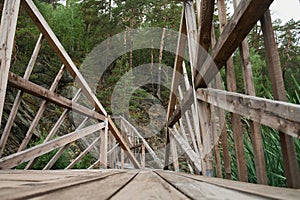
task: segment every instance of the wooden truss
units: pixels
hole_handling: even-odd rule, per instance
[[[184,152],[188,161],[193,164],[194,172],[209,176],[213,176],[213,158],[215,159],[217,176],[222,178],[221,162],[219,146],[223,149],[223,156],[226,179],[231,179],[230,155],[228,149],[226,127],[221,127],[225,122],[225,111],[230,111],[235,147],[239,181],[248,181],[241,122],[241,116],[249,119],[257,178],[258,183],[267,184],[266,166],[260,130],[260,124],[279,130],[285,173],[288,187],[299,188],[300,179],[293,137],[299,138],[300,124],[300,106],[286,102],[286,93],[284,88],[279,56],[277,47],[275,42],[269,8],[273,0],[233,0],[235,12],[227,23],[225,0],[201,0],[197,0],[196,5],[198,15],[196,20],[193,1],[183,1],[183,8],[176,56],[169,104],[167,117],[168,127],[166,143],[165,163],[166,169],[169,164],[170,150],[173,158],[177,156],[177,149],[173,147],[174,139]],[[251,29],[260,20],[262,25],[264,42],[267,56],[269,71],[273,88],[274,100],[255,97],[255,93],[251,66],[249,49],[246,38]],[[232,55],[238,48],[240,52],[245,85],[245,94],[236,93],[236,83]],[[185,45],[188,45],[189,60],[192,73],[192,87],[188,87],[189,83],[186,76],[185,63],[180,55],[184,55]],[[212,20],[215,3],[217,7],[221,34],[216,42]],[[227,91],[223,91],[219,71],[226,65]],[[185,89],[179,85],[180,74],[184,75],[187,82]],[[211,46],[211,56],[206,58],[198,46],[208,51]],[[176,171],[178,166],[173,162]],[[177,98],[175,94],[180,94]]]
[[[95,132],[99,133],[95,139],[66,169],[70,169],[92,149],[99,152],[99,159],[88,168],[91,169],[97,166],[104,169],[109,166],[115,168],[126,168],[128,159],[135,168],[145,168],[145,155],[146,149],[158,167],[168,169],[171,161],[175,171],[179,171],[178,148],[183,153],[188,165],[190,172],[212,177],[215,162],[216,177],[222,178],[220,149],[222,149],[225,177],[231,180],[231,159],[229,153],[226,126],[226,111],[230,113],[230,121],[233,133],[239,181],[247,182],[248,178],[244,148],[241,119],[243,117],[249,120],[256,169],[257,183],[262,184],[267,184],[266,166],[260,126],[264,125],[279,130],[280,140],[286,178],[288,187],[300,188],[300,178],[294,142],[293,138],[299,138],[300,128],[300,106],[286,102],[286,97],[278,52],[274,36],[269,8],[273,0],[233,0],[235,13],[227,22],[225,0],[196,0],[196,7],[194,1],[188,0],[182,1],[183,6],[169,102],[167,114],[165,161],[163,165],[159,157],[142,136],[126,119],[120,116],[120,132],[92,91],[83,77],[39,11],[31,0],[5,0],[0,30],[1,65],[0,74],[0,123],[5,101],[6,89],[8,85],[19,90],[0,140],[0,156],[1,158],[24,92],[44,99],[18,151],[0,159],[0,169],[15,168],[18,164],[29,161],[25,169],[30,169],[39,156],[58,148],[57,152],[43,169],[50,169],[72,142]],[[41,32],[24,76],[20,77],[10,71],[12,52],[17,19],[21,4]],[[261,23],[269,73],[273,88],[274,101],[256,97],[253,80],[247,36],[258,20]],[[62,66],[50,88],[46,89],[28,80],[36,60],[43,40],[46,40],[61,60]],[[49,101],[65,109],[43,143],[31,148],[26,148],[39,121]],[[55,90],[65,70],[67,70],[77,82],[79,88],[76,95],[70,100],[56,93]],[[53,139],[62,123],[71,110],[85,116],[75,131],[60,137]],[[240,51],[245,89],[245,94],[237,94],[237,88],[232,55],[236,50]],[[185,61],[180,55],[184,55],[187,45],[192,76],[193,80],[189,81]],[[220,35],[217,40],[213,23],[213,16],[216,5],[218,12]],[[219,71],[226,66],[226,75],[227,91],[223,90]],[[92,109],[77,103],[79,96],[84,94],[92,105]],[[95,124],[86,126],[89,119],[93,119]],[[182,74],[184,78],[184,85],[179,85]],[[203,50],[211,52],[209,56],[203,55]],[[136,158],[136,151],[141,151],[140,157]],[[116,156],[116,152],[120,152],[120,159]],[[100,142],[99,149],[95,146]]]
[[[98,142],[100,142],[100,161],[102,166],[106,168],[108,164],[107,158],[108,138],[108,133],[113,136],[120,146],[126,153],[131,162],[135,168],[140,168],[141,166],[131,151],[126,139],[120,133],[114,123],[107,114],[107,113],[63,47],[39,11],[31,0],[5,0],[4,5],[1,26],[0,40],[1,44],[1,62],[0,109],[0,116],[2,116],[7,85],[19,90],[14,102],[8,121],[1,136],[0,145],[0,155],[2,155],[22,98],[24,92],[35,96],[44,99],[22,143],[19,148],[17,153],[4,157],[0,159],[0,169],[12,168],[23,162],[30,161],[27,165],[26,169],[30,169],[38,157],[56,148],[60,148],[56,154],[44,169],[50,169],[69,144],[74,141],[96,132],[100,132],[100,136],[68,166],[68,169],[72,167]],[[23,78],[16,75],[9,71],[11,62],[12,51],[18,14],[20,5],[22,5],[35,24],[41,32]],[[46,40],[60,59],[63,64],[61,68],[49,89],[44,88],[28,80],[33,68],[39,52],[43,40]],[[61,116],[50,132],[44,143],[28,149],[26,148],[33,134],[34,130],[38,124],[48,103],[53,103],[66,109]],[[66,68],[79,85],[79,89],[74,98],[70,100],[54,92]],[[75,131],[66,135],[53,139],[63,121],[71,110],[85,116],[86,117]],[[94,109],[91,109],[76,102],[81,93],[87,97]],[[84,127],[88,119],[94,119],[97,123],[88,127]]]

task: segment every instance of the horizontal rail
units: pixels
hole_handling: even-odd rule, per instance
[[[223,109],[243,116],[247,118],[265,125],[283,132],[294,137],[300,138],[300,105],[279,101],[272,100],[231,92],[215,89],[197,89],[197,97],[198,99]]]
[[[17,153],[8,156],[1,159],[0,160],[0,169],[8,169],[17,166],[17,165],[27,161],[44,154],[49,152],[59,147],[63,146],[79,139],[95,132],[104,128],[105,127],[104,123],[98,123],[98,124],[87,127],[80,130],[76,131],[73,132],[50,141],[33,147]]]

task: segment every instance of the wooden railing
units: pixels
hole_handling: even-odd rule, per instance
[[[171,92],[167,116],[168,128],[166,143],[165,166],[169,165],[170,150],[173,158],[177,156],[177,151],[174,147],[175,140],[183,150],[189,163],[193,163],[195,173],[201,173],[206,176],[212,176],[214,166],[216,170],[216,176],[222,178],[220,147],[222,148],[222,155],[225,171],[225,178],[231,179],[231,161],[226,130],[226,123],[231,123],[233,134],[238,174],[238,180],[247,182],[248,178],[244,148],[242,123],[241,116],[249,120],[256,172],[256,177],[259,184],[268,184],[262,137],[260,130],[260,125],[264,125],[278,130],[282,152],[278,152],[279,157],[281,153],[283,157],[285,175],[288,187],[300,188],[299,170],[293,138],[299,138],[300,128],[300,106],[292,103],[287,103],[277,46],[275,41],[269,7],[273,0],[264,0],[234,1],[235,12],[227,23],[225,0],[217,0],[218,14],[221,34],[217,41],[215,36],[212,19],[215,4],[215,0],[196,0],[198,19],[195,14],[193,1],[184,1],[178,40],[177,54],[175,61]],[[273,89],[274,100],[255,97],[255,93],[247,36],[250,31],[259,19],[261,23],[269,73]],[[245,94],[236,93],[237,89],[232,54],[238,49],[240,51],[245,89]],[[185,64],[182,58],[186,43],[188,46],[189,58],[192,75],[191,87],[184,87],[184,93],[179,83],[180,76],[178,72],[183,73],[184,79],[189,83],[186,73]],[[223,90],[219,71],[226,65],[226,75],[227,91]],[[209,51],[211,45],[211,54],[207,57],[203,56],[204,50]],[[225,111],[230,112],[230,120],[225,120]],[[174,161],[174,166],[177,171],[178,164]],[[190,119],[194,120],[193,127],[191,127]],[[195,27],[197,19],[199,27]],[[175,106],[178,100],[179,105]]]

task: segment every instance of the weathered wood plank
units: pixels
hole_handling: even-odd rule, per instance
[[[272,85],[273,92],[274,98],[281,101],[285,101],[287,100],[282,73],[279,54],[275,39],[274,34],[270,12],[268,9],[261,20],[262,29],[267,58],[268,68]],[[282,154],[284,162],[284,169],[288,187],[300,188],[300,175],[294,141],[292,137],[286,134],[280,133],[280,139]],[[298,134],[298,138],[300,133],[298,124],[293,125],[297,130],[298,128],[297,132],[287,130],[288,132],[292,132]],[[297,112],[297,109],[295,114],[291,115],[291,110],[288,110],[288,114],[291,116],[295,115],[294,116],[299,119],[299,112]],[[281,113],[281,117],[285,117],[285,113]]]
[[[105,117],[102,115],[79,104],[74,102],[44,88],[31,82],[24,79],[10,72],[9,75],[9,85],[13,87],[33,95],[44,99],[48,101],[56,104],[68,109],[71,109],[84,115],[96,119],[104,121]]]
[[[187,195],[190,199],[217,199],[221,200],[232,199],[266,199],[266,198],[259,197],[255,195],[251,195],[233,190],[214,185],[201,181],[197,181],[191,178],[186,177],[182,176],[179,174],[167,172],[159,171],[155,171],[156,173],[166,180],[180,191]]]
[[[38,182],[30,181],[30,176],[37,173],[33,171],[27,171],[27,175],[26,175],[28,182],[21,185],[20,187],[6,188],[0,192],[0,199],[31,199],[40,197],[43,198],[49,198],[53,199],[52,195],[63,193],[70,188],[74,188],[78,191],[81,190],[77,189],[85,186],[94,183],[98,185],[97,189],[99,190],[99,181],[107,180],[112,177],[116,175],[120,175],[125,172],[119,170],[99,171],[92,170],[84,171],[77,171],[73,170],[69,172],[67,171],[62,172],[56,170],[52,173],[50,173],[52,179]],[[46,178],[49,177],[48,171],[43,171],[34,176],[42,177]],[[79,196],[78,193],[67,192],[66,194],[69,195],[71,194]],[[101,192],[105,193],[105,190]],[[126,173],[127,177],[129,175]],[[117,181],[114,179],[115,183]],[[60,199],[59,197],[56,199]]]
[[[174,137],[177,142],[188,157],[191,162],[194,166],[196,171],[196,173],[200,174],[202,172],[202,168],[200,160],[201,160],[200,156],[196,154],[190,146],[181,136],[174,127],[173,129],[169,128],[171,135],[172,133]]]
[[[21,150],[25,149],[31,138],[34,130],[38,124],[45,110],[47,105],[47,101],[45,99],[41,104],[37,113],[36,113],[34,118],[30,125],[30,126],[25,135],[25,137],[22,142],[19,148],[18,147],[18,152],[23,151]],[[64,71],[64,65],[62,65],[49,90],[49,91],[54,92],[59,82],[63,75]]]
[[[229,180],[211,177],[198,176],[187,174],[180,173],[181,176],[184,176],[192,179],[201,181],[207,183],[208,183],[232,190],[239,191],[243,193],[255,195],[257,196],[255,198],[263,197],[271,199],[295,199],[295,200],[299,199],[300,192],[299,190],[284,188],[268,186],[264,185],[247,183],[243,182]]]
[[[107,113],[93,92],[76,66],[68,54],[65,50],[60,42],[38,9],[35,5],[32,0],[22,0],[21,3],[24,8],[33,21],[39,29],[43,34],[45,38],[58,56],[62,62],[66,67],[75,80],[80,86],[84,93],[91,102],[91,103],[96,109],[96,110],[105,116],[108,114]]]
[[[102,176],[102,178],[94,181],[92,181],[89,183],[85,183],[64,189],[65,190],[58,190],[57,192],[53,192],[49,194],[45,194],[41,196],[39,196],[39,198],[44,199],[80,199],[108,199],[116,193],[125,185],[133,179],[137,172],[133,170],[133,172],[120,173],[116,174],[112,174],[108,176]]]
[[[50,151],[74,141],[101,129],[104,128],[104,123],[98,123],[100,124],[93,125],[82,129],[60,137],[43,144],[38,145],[26,150],[8,156],[1,159],[0,160],[0,169],[6,169],[14,167],[22,163],[41,155],[50,152]]]
[[[197,89],[197,97],[202,100],[220,108],[236,113],[243,116],[247,118],[283,132],[291,136],[299,138],[300,124],[300,119],[296,116],[300,116],[300,106],[295,104],[285,102],[277,101],[256,97],[215,89]]]
[[[254,25],[261,17],[269,7],[273,0],[244,0],[239,4],[230,21],[224,28],[224,32],[220,35],[219,40],[215,47],[213,48],[211,58],[207,59],[195,80],[195,88],[206,87],[226,62],[233,53],[238,47],[241,42],[243,41]]]
[[[16,96],[8,118],[5,127],[1,136],[0,145],[0,157],[2,157],[3,152],[5,148],[6,143],[12,127],[19,107],[20,106],[23,94],[23,91],[18,91],[17,95]],[[28,80],[32,71],[38,55],[40,49],[42,44],[43,39],[43,35],[41,33],[37,41],[30,60],[24,74],[23,78],[27,80]]]
[[[150,197],[152,198],[150,199],[168,199],[172,200],[177,199],[189,199],[181,193],[179,192],[153,172],[151,171],[142,171],[129,183],[121,190],[113,196],[112,197],[113,200],[116,199],[146,199]]]
[[[11,63],[12,57],[11,59],[14,46],[14,40],[17,22],[18,14],[19,14],[20,0],[5,0],[4,2],[4,6],[2,12],[1,24],[0,31],[0,57],[1,61],[0,76],[0,125],[2,124],[1,123],[5,98],[7,86],[8,75]]]

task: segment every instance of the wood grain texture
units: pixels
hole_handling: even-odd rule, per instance
[[[176,129],[176,128],[171,129],[170,127],[169,129],[170,133],[173,134],[174,138],[176,141],[180,146],[184,152],[186,154],[188,158],[194,166],[196,171],[196,173],[200,174],[202,172],[202,168],[200,160],[201,160],[200,156],[195,153],[194,150],[190,147],[189,143],[186,142],[178,132]]]
[[[61,147],[74,141],[104,128],[104,123],[98,123],[100,124],[93,125],[60,137],[50,141],[33,147],[29,149],[24,150],[24,151],[13,154],[0,159],[0,169],[8,169],[17,166],[17,165],[49,152],[59,147]]]
[[[190,199],[292,199],[298,199],[300,192],[299,190],[266,186],[226,180],[215,178],[158,170],[153,171],[149,170],[137,171],[139,170],[70,170],[36,171],[0,170],[0,199],[7,199],[95,199]]]
[[[263,185],[258,184],[254,184],[242,182],[223,179],[211,177],[198,176],[187,174],[180,173],[182,174],[180,175],[187,177],[207,183],[208,183],[232,190],[242,192],[248,194],[256,195],[255,199],[259,197],[263,197],[271,199],[295,199],[295,200],[299,199],[300,191],[295,189],[282,188]]]
[[[192,199],[217,199],[221,200],[234,199],[242,199],[246,200],[255,199],[265,199],[267,198],[259,197],[255,196],[257,195],[250,195],[246,193],[238,192],[215,185],[201,181],[196,181],[190,178],[182,176],[179,174],[165,172],[159,171],[154,171],[167,181],[175,187],[180,191],[188,196]]]
[[[9,74],[9,80],[8,82],[10,86],[21,90],[28,93],[46,100],[53,103],[61,106],[68,109],[71,109],[84,115],[89,117],[103,121],[105,120],[105,116],[99,113],[81,105],[66,98],[40,86],[22,78],[11,72]]]
[[[244,0],[239,4],[230,21],[224,28],[224,30],[220,36],[218,42],[212,50],[211,59],[207,59],[201,69],[198,75],[195,80],[195,88],[206,87],[218,72],[224,65],[229,58],[238,47],[250,31],[254,25],[263,15],[273,1],[274,0]]]
[[[267,61],[270,78],[272,85],[274,99],[282,101],[287,101],[286,93],[284,85],[280,60],[279,54],[276,42],[272,25],[272,21],[271,16],[269,8],[261,19],[262,30],[263,32],[264,43],[266,51]],[[288,187],[300,188],[300,175],[294,141],[290,135],[284,134],[280,131],[280,141],[282,153],[284,164],[284,169]],[[295,124],[294,127],[299,130],[296,132],[299,138],[300,130],[298,124]],[[299,112],[296,112],[294,116],[299,119]],[[281,117],[286,117],[282,112]],[[291,112],[291,110],[288,111]]]
[[[31,138],[33,134],[33,132],[37,126],[47,106],[47,102],[45,99],[41,104],[39,108],[39,109],[35,115],[35,116],[30,125],[30,126],[25,135],[25,137],[22,142],[18,150],[18,152],[23,151],[21,150],[25,149]],[[64,65],[62,65],[53,82],[50,88],[49,89],[50,92],[54,92],[59,82],[63,75],[64,71]]]
[[[203,101],[207,102],[225,110],[241,115],[247,118],[265,125],[276,129],[286,133],[291,136],[299,138],[300,126],[300,119],[296,116],[300,116],[300,106],[295,104],[280,101],[276,101],[267,99],[240,94],[232,92],[227,92],[222,90],[214,89],[197,89],[197,97]]]
[[[177,199],[188,199],[187,197],[175,189],[156,174],[151,171],[142,171],[128,184],[119,192],[112,197],[113,200],[116,199],[125,199],[123,200],[129,199],[127,200],[136,199],[168,199],[172,200]]]
[[[14,41],[16,29],[18,14],[19,14],[20,0],[5,0],[2,12],[1,24],[0,29],[0,59],[1,63],[0,72],[0,126],[3,112],[4,105],[6,93],[8,76],[12,59],[12,54],[14,46]]]
[[[175,110],[176,101],[177,101],[176,95],[175,91],[176,91],[179,84],[180,79],[180,75],[182,72],[182,68],[183,58],[179,55],[184,55],[185,50],[185,46],[187,42],[187,37],[185,36],[187,32],[186,22],[185,17],[185,10],[183,9],[182,11],[180,24],[179,35],[177,45],[176,54],[173,73],[172,79],[171,88],[169,99],[167,114],[167,119],[168,123]],[[168,129],[167,128],[166,139],[164,165],[167,170],[169,163],[170,146],[169,143],[170,142]]]
[[[90,101],[92,105],[96,108],[96,110],[105,116],[108,114],[107,113],[95,95],[92,91],[88,84],[68,54],[56,36],[38,9],[35,5],[32,0],[22,0],[21,3],[22,7],[24,8],[35,24],[43,34],[45,38],[56,54],[57,54],[61,61],[66,67],[72,76],[82,89],[84,93]]]
[[[5,127],[1,136],[0,145],[0,157],[1,157],[5,148],[6,143],[15,119],[19,106],[20,106],[23,94],[23,91],[18,91],[17,95],[16,96],[8,118]],[[30,60],[24,74],[23,78],[27,80],[28,80],[32,71],[38,55],[38,53],[41,47],[43,39],[43,35],[41,33],[37,41]]]

